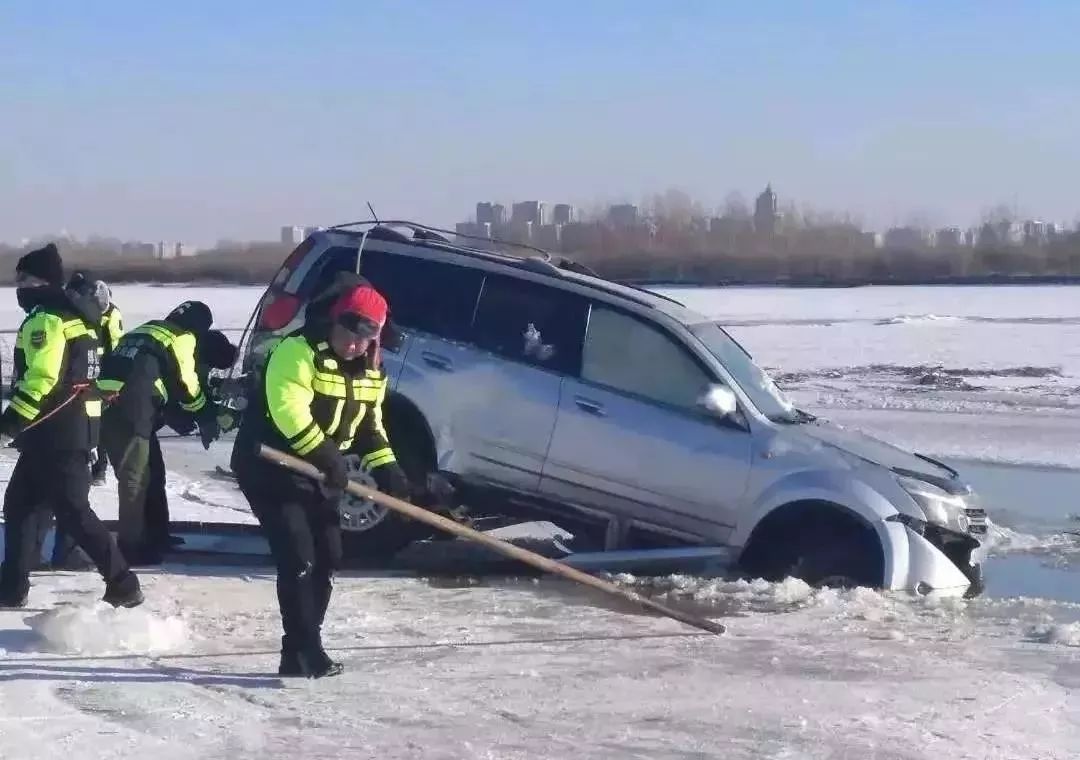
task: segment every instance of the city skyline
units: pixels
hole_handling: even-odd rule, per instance
[[[117,0],[99,7],[62,0],[56,3],[15,3],[0,8],[0,25],[7,33],[0,76],[0,238],[13,241],[64,228],[81,238],[96,234],[210,244],[217,239],[270,239],[284,223],[331,224],[366,216],[367,200],[380,213],[452,228],[471,198],[557,198],[578,207],[640,200],[671,185],[711,207],[720,207],[729,188],[758,188],[761,177],[816,208],[851,213],[876,230],[924,217],[964,226],[998,203],[1071,225],[1080,210],[1069,183],[1080,170],[1080,53],[1073,41],[1080,6],[1047,1],[938,4],[931,9],[900,3],[823,2],[805,6],[688,2],[631,8],[614,2],[462,3],[321,2],[304,9],[276,0],[172,6]]]

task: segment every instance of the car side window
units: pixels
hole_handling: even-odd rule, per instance
[[[697,409],[698,401],[711,382],[704,370],[685,348],[664,332],[645,322],[618,311],[593,304],[584,348],[581,379],[653,401],[690,410]]]
[[[483,281],[483,273],[457,265],[376,251],[366,250],[362,253],[360,273],[372,283],[387,299],[392,321],[400,327],[421,331],[453,340],[463,340],[467,337]]]
[[[573,294],[535,282],[496,275],[488,275],[480,298],[473,330],[473,340],[479,347],[507,358],[562,373],[575,374],[579,371],[587,308],[585,300]]]

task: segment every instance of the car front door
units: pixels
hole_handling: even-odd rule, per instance
[[[750,435],[735,423],[716,420],[697,404],[706,387],[716,382],[686,346],[665,330],[634,315],[597,303],[591,309],[579,377],[565,379],[555,428],[540,488],[545,495],[599,509],[621,519],[623,524],[662,528],[686,536],[724,542],[734,527],[736,506],[746,487],[751,461]]]

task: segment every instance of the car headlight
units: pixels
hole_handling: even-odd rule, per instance
[[[928,523],[938,525],[960,533],[968,533],[970,526],[965,496],[949,493],[929,483],[913,478],[901,476],[897,478],[898,482],[924,512]]]

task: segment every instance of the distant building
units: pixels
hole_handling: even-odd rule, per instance
[[[506,223],[506,210],[504,206],[497,203],[481,202],[476,204],[476,222],[479,224],[487,224],[493,227],[500,226]]]
[[[492,227],[490,223],[483,223],[463,222],[456,225],[455,230],[458,235],[473,238],[490,238]]]
[[[575,215],[573,206],[566,204],[554,204],[552,211],[552,216],[551,223],[558,225],[564,225],[569,224],[575,221]]]
[[[526,201],[524,202],[514,203],[512,207],[511,224],[517,227],[528,223],[534,226],[541,226],[546,223],[545,204],[539,201]]]
[[[316,233],[324,230],[325,228],[321,226],[305,226],[303,229],[303,239],[305,239]]]
[[[175,254],[175,247],[173,244],[163,241],[161,241],[156,244],[155,253],[155,257],[159,259],[166,259],[173,258]]]
[[[188,255],[192,255],[193,251],[190,247],[180,241],[175,244],[175,258],[181,258]]]
[[[1028,220],[1023,223],[1023,236],[1024,242],[1041,245],[1049,242],[1064,233],[1064,226],[1059,224],[1037,220]]]
[[[927,246],[928,241],[926,232],[920,228],[909,226],[889,228],[884,235],[884,247],[893,250],[919,250]]]
[[[935,231],[932,238],[932,243],[935,248],[942,249],[953,249],[961,247],[965,245],[965,234],[959,227],[946,227]]]
[[[608,212],[608,219],[611,225],[617,228],[628,228],[636,226],[638,222],[638,208],[632,204],[620,204],[609,207]]]
[[[772,190],[770,182],[755,201],[754,220],[754,227],[757,232],[770,235],[776,232],[778,217],[778,203],[776,194]]]
[[[305,236],[305,231],[303,227],[291,225],[281,227],[280,242],[285,245],[297,245],[303,241]]]
[[[556,250],[560,247],[561,233],[564,225],[554,224],[541,225],[532,229],[532,243],[541,248],[548,250]]]

